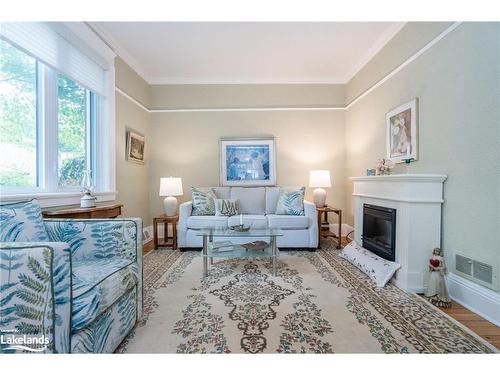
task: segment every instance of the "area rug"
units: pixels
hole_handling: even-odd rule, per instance
[[[144,316],[132,332],[117,349],[117,353],[491,353],[497,350],[478,336],[416,295],[406,293],[391,284],[379,289],[363,274],[339,256],[339,252],[331,248],[315,252],[301,251],[281,252],[278,264],[277,276],[273,278],[268,258],[219,260],[212,266],[208,278],[202,279],[202,259],[198,252],[182,252],[163,249],[153,251],[144,258]]]

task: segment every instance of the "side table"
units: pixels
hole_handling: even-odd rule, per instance
[[[342,216],[342,210],[327,205],[323,207],[316,207],[317,212],[318,228],[318,248],[322,247],[321,246],[321,237],[333,237],[337,239],[337,244],[336,248],[339,249],[341,248],[341,238]],[[337,234],[331,233],[328,228],[324,229],[322,227],[322,214],[324,217],[324,223],[328,223],[328,213],[331,212],[337,214],[338,218],[338,229]]]
[[[57,209],[50,209],[42,211],[43,218],[55,218],[78,219],[94,219],[111,218],[115,218],[121,214],[121,208],[124,206],[121,204],[113,204],[111,205],[97,205],[96,207],[86,208],[82,208],[79,206],[69,206]]]
[[[154,249],[156,249],[160,246],[171,246],[174,251],[177,247],[177,224],[179,216],[178,215],[172,216],[167,216],[164,214],[153,218],[154,245]],[[158,243],[158,224],[164,223],[164,239],[163,243]],[[168,224],[172,224],[172,237],[168,237]],[[171,244],[168,243],[168,239],[173,239]]]

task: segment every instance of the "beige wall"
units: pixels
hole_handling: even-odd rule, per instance
[[[219,136],[241,136],[274,135],[276,139],[277,165],[277,184],[284,186],[307,186],[309,169],[330,169],[333,174],[333,186],[328,192],[328,200],[332,205],[343,207],[345,202],[344,189],[345,174],[344,169],[344,111],[259,111],[257,112],[206,112],[184,113],[153,113],[151,132],[151,151],[150,196],[152,214],[162,212],[161,200],[158,196],[159,179],[163,176],[178,176],[183,178],[184,194],[179,200],[186,201],[190,199],[190,186],[219,186]],[[311,189],[307,189],[307,198],[311,198]]]
[[[448,175],[444,190],[442,245],[450,266],[453,252],[459,252],[498,264],[500,248],[500,84],[500,24],[469,23],[461,25],[401,71],[349,108],[346,114],[346,175],[351,176],[364,175],[366,168],[372,167],[377,158],[385,156],[385,112],[415,97],[419,98],[419,160],[411,165],[411,173],[443,173]],[[347,220],[352,223],[352,184],[346,180],[347,208]],[[365,67],[364,71],[382,71],[381,67],[371,66],[380,60],[376,58]],[[398,165],[395,173],[404,173],[404,165]],[[366,86],[371,84],[371,79],[364,79]],[[414,28],[412,32],[419,33],[420,28]],[[424,33],[427,26],[421,25]],[[354,89],[348,86],[348,92]]]
[[[150,122],[151,118],[149,113],[116,91],[116,185],[118,193],[117,201],[124,204],[123,216],[143,217],[144,226],[151,225],[152,219],[149,208],[149,186],[148,182],[150,171],[150,163],[149,156],[151,152],[150,137]],[[147,102],[149,98],[149,86],[134,71],[118,58],[115,64],[116,74],[116,86],[125,91],[139,101]],[[147,162],[143,165],[131,163],[125,160],[126,148],[126,128],[130,128],[146,136],[145,157]]]
[[[345,86],[329,84],[254,84],[242,85],[238,84],[214,85],[155,85],[151,86],[151,109],[194,108],[207,108],[220,107],[224,108],[267,107],[285,107],[289,106],[300,107],[329,107],[342,106],[345,102]]]

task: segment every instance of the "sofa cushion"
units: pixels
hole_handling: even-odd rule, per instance
[[[238,200],[234,199],[215,199],[215,202],[216,216],[233,216],[238,214]]]
[[[227,199],[231,198],[231,188],[229,187],[213,187],[213,191],[214,191],[218,199]]]
[[[276,209],[276,214],[281,215],[304,215],[304,201],[305,187],[299,188],[281,188],[279,197]]]
[[[194,229],[220,228],[227,228],[228,225],[227,221],[229,219],[225,216],[191,216],[187,218],[187,228]]]
[[[215,202],[214,202],[217,198],[214,192],[211,188],[201,188],[191,187],[192,197],[192,211],[191,215],[196,216],[211,216],[215,215]]]
[[[266,191],[264,187],[251,187],[247,188],[237,187],[231,187],[231,199],[239,199],[239,209],[240,213],[245,214],[250,214],[265,215],[265,193]]]
[[[29,201],[4,204],[0,205],[0,242],[37,242],[50,241],[44,225],[40,207],[37,200],[34,199]]]
[[[242,215],[243,224],[249,226],[254,229],[264,229],[268,228],[268,221],[266,216],[262,215]],[[233,216],[228,218],[228,227],[239,225],[240,223],[240,216]]]
[[[72,309],[72,332],[75,332],[85,327],[98,317],[101,313],[114,304],[119,298],[138,284],[138,268],[137,263],[121,258],[112,258],[110,259],[86,260],[74,261],[72,265],[72,292],[73,296]]]
[[[269,228],[274,229],[308,229],[310,222],[310,218],[305,216],[289,215],[282,215],[271,214],[267,215],[269,226]]]
[[[266,187],[266,214],[275,214],[278,201],[279,197],[280,189],[279,187]]]

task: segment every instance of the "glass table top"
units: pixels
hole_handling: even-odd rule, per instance
[[[198,230],[197,236],[227,237],[279,237],[284,235],[280,229],[251,229],[247,231],[241,231],[233,230],[229,228],[209,228]]]

